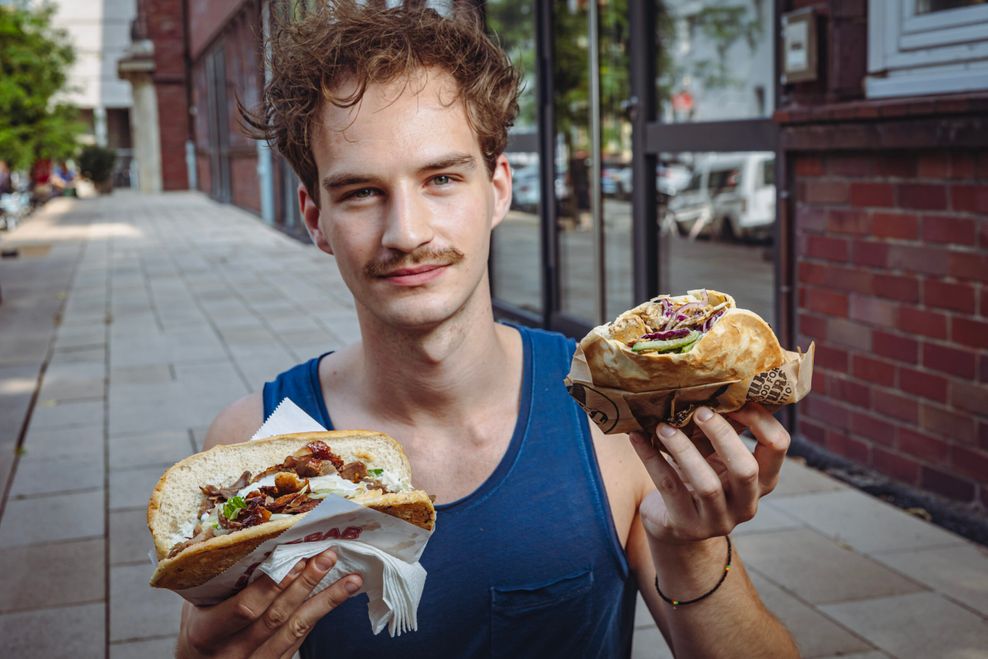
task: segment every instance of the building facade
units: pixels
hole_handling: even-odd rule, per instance
[[[786,416],[799,444],[885,475],[894,484],[962,503],[977,512],[988,506],[988,40],[988,4],[982,0],[648,0],[506,0],[425,2],[443,12],[459,7],[480,11],[522,73],[525,85],[507,151],[514,175],[513,209],[494,233],[490,266],[497,311],[502,317],[578,335],[655,293],[706,287],[723,290],[770,321],[786,347],[817,345],[814,394]],[[242,135],[236,105],[255,106],[267,75],[258,36],[268,33],[273,12],[287,12],[287,3],[264,0],[188,0],[186,14],[189,94],[197,187],[218,200],[239,205],[286,231],[300,234],[295,175],[281,158]]]
[[[133,0],[108,0],[98,3],[82,3],[69,0],[58,0],[52,3],[56,9],[52,19],[53,26],[67,31],[77,57],[67,78],[72,81],[72,87],[64,93],[64,99],[80,108],[83,121],[89,129],[83,138],[89,143],[112,148],[117,152],[117,162],[114,173],[114,180],[117,185],[128,185],[130,181],[133,142],[130,121],[132,99],[130,87],[116,77],[116,61],[125,53],[130,41],[130,25],[135,13]]]

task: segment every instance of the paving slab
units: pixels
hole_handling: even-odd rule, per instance
[[[95,538],[88,540],[8,548],[0,553],[0,612],[5,613],[10,611],[43,608],[105,600],[104,559],[104,538]]]
[[[784,585],[788,591],[798,593],[801,600],[815,605],[888,595],[911,593],[922,590],[922,586],[812,530],[800,529],[737,536],[736,540],[740,553],[747,565],[777,585]]]
[[[737,526],[732,535],[742,535],[754,533],[761,533],[800,528],[804,526],[799,520],[782,511],[769,499],[763,499],[754,518]]]
[[[809,493],[844,490],[848,487],[842,483],[819,471],[808,467],[800,459],[787,458],[780,474],[780,479],[776,488],[771,494],[773,499]]]
[[[117,469],[155,465],[168,466],[188,456],[191,452],[189,436],[187,431],[167,431],[113,437],[108,441],[110,469]]]
[[[5,548],[75,539],[102,537],[104,533],[104,495],[102,489],[92,491],[8,500],[0,526],[0,548]]]
[[[845,544],[863,553],[964,544],[965,540],[940,528],[904,513],[899,509],[857,490],[845,489],[840,491],[819,493],[783,498],[773,503],[778,508],[841,544]]]
[[[791,632],[798,645],[801,657],[807,658],[850,653],[874,649],[872,645],[799,599],[758,574],[751,572],[750,577],[767,608],[775,614]]]
[[[91,400],[59,402],[60,401],[41,401],[33,410],[30,427],[32,431],[59,428],[72,428],[81,426],[102,425],[104,418],[104,403],[102,399]]]
[[[130,366],[117,367],[110,370],[109,380],[111,384],[111,389],[119,389],[128,385],[143,384],[158,384],[169,383],[174,380],[173,368],[168,364],[154,364],[152,365]]]
[[[179,596],[167,590],[151,588],[148,584],[152,571],[150,564],[114,566],[110,567],[110,624],[109,641],[135,640],[147,637],[174,635],[179,628],[181,606],[183,601]]]
[[[135,508],[124,510],[113,510],[109,512],[109,548],[111,565],[128,564],[136,564],[151,565],[148,553],[151,548],[151,537],[147,525],[147,519],[146,508]]]
[[[673,655],[660,631],[657,628],[636,630],[633,637],[631,659],[673,659]]]
[[[105,363],[106,359],[106,350],[104,344],[64,347],[56,343],[53,353],[53,359],[66,363],[92,362]]]
[[[178,636],[167,637],[141,641],[118,643],[112,643],[109,648],[109,659],[164,659],[174,656]]]
[[[988,617],[988,551],[972,544],[949,547],[872,554],[875,560],[894,569],[956,601],[966,605],[983,616]]]
[[[33,495],[48,494],[69,491],[92,490],[102,488],[104,484],[104,459],[102,450],[84,454],[68,456],[53,456],[37,445],[25,443],[22,455],[18,461],[14,479],[10,492],[11,496],[17,498]]]
[[[109,501],[109,510],[113,510],[134,509],[132,508],[145,509],[153,488],[164,472],[167,466],[163,466],[122,469],[111,469],[109,479],[110,492]]]
[[[83,458],[95,455],[102,455],[104,430],[102,425],[41,429],[31,428],[26,436],[23,448],[26,456],[46,456],[53,459],[78,457]]]
[[[933,656],[942,659],[965,659],[985,656],[988,645],[988,621],[934,593],[924,592],[892,597],[880,598],[823,606],[822,611],[865,638],[882,650],[902,659],[928,659]]]
[[[13,658],[76,659],[103,659],[106,653],[105,618],[105,605],[101,603],[27,611],[0,615],[0,636],[4,655]]]

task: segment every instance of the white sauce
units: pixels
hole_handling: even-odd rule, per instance
[[[365,483],[357,484],[343,478],[338,474],[329,475],[309,478],[310,489],[315,494],[330,494],[344,496],[365,492],[367,488]],[[216,506],[202,514],[199,520],[192,520],[181,526],[171,539],[169,547],[189,539],[193,536],[197,521],[202,522],[203,526],[216,525],[219,506]],[[369,478],[378,480],[392,492],[398,492],[412,489],[410,483],[396,478],[391,474],[384,471],[379,477],[369,473]],[[270,474],[239,490],[236,496],[243,498],[262,487],[274,487],[276,474]],[[230,532],[222,528],[213,530],[215,535],[221,535]],[[287,518],[291,515],[273,514],[271,519]],[[369,470],[375,468],[368,465]]]

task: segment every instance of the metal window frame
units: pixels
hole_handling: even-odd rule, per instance
[[[783,340],[791,343],[795,338],[792,300],[794,275],[794,260],[790,223],[791,173],[779,146],[779,129],[770,118],[710,122],[665,124],[659,119],[655,87],[655,2],[629,2],[631,97],[628,102],[632,125],[633,152],[632,157],[632,251],[633,265],[632,284],[635,301],[647,299],[659,293],[662,284],[660,254],[662,241],[656,220],[657,204],[654,192],[656,164],[660,153],[691,151],[774,151],[776,155],[777,220],[774,247],[776,328]],[[555,125],[553,109],[552,0],[536,0],[536,84],[538,108],[537,137],[525,136],[524,140],[538,139],[541,193],[540,215],[542,308],[537,314],[494,296],[493,303],[496,315],[521,323],[541,326],[578,337],[590,330],[590,324],[560,311],[559,250],[554,184]],[[783,3],[778,0],[774,3],[772,37],[777,44]],[[781,96],[781,84],[776,78],[774,100],[777,107]],[[775,70],[779,70],[779,51],[776,47],[774,54]],[[492,293],[494,285],[493,257],[490,270]],[[602,217],[595,216],[594,221],[603,226]]]

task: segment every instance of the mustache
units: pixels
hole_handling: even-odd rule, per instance
[[[382,277],[393,271],[424,264],[442,266],[456,265],[464,259],[464,254],[456,248],[449,247],[441,249],[423,249],[408,253],[396,253],[382,260],[367,264],[364,269],[366,275],[373,277]]]

